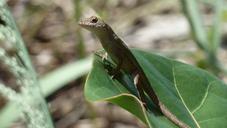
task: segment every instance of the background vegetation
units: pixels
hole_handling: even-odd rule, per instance
[[[77,23],[80,18],[92,15],[99,15],[111,25],[114,29],[126,42],[130,47],[134,47],[166,56],[206,69],[220,78],[226,81],[226,66],[227,62],[226,45],[226,34],[227,8],[225,7],[226,1],[222,0],[132,0],[123,1],[119,0],[56,0],[51,1],[39,0],[9,0],[7,2],[27,48],[32,63],[31,65],[24,46],[18,45],[15,48],[6,44],[1,35],[1,47],[0,54],[5,50],[7,56],[1,56],[0,71],[1,85],[0,112],[0,120],[2,127],[27,127],[28,123],[33,124],[25,119],[31,119],[30,115],[21,115],[16,103],[24,100],[23,105],[33,106],[28,97],[36,97],[37,100],[43,100],[41,94],[45,96],[49,106],[54,123],[57,128],[85,128],[89,127],[106,128],[129,128],[146,127],[133,116],[120,108],[106,102],[90,103],[84,100],[83,91],[83,87],[86,75],[91,68],[91,55],[101,47],[95,37],[88,32],[80,28]],[[21,50],[23,54],[22,61],[26,65],[19,63],[19,67],[22,67],[23,74],[15,65],[10,65],[5,62],[12,61],[15,56],[16,62],[21,62],[20,57],[16,58],[15,51]],[[26,87],[23,83],[26,78],[38,84],[30,84]],[[46,111],[45,106],[36,110]],[[41,88],[35,89],[39,84]],[[18,78],[16,77],[18,72],[20,73]],[[32,116],[37,116],[35,112],[34,112]],[[14,97],[10,97],[11,92]],[[0,23],[4,25],[1,19]],[[23,42],[18,43],[23,45]],[[8,40],[12,43],[14,41]]]

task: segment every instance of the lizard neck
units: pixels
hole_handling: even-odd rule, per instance
[[[107,43],[111,43],[115,42],[118,38],[116,34],[114,32],[110,26],[106,25],[105,28],[106,29],[98,30],[97,30],[96,34],[101,42],[103,44],[101,45],[106,45]]]
[[[115,63],[118,63],[119,62],[121,58],[119,54],[121,53],[119,52],[124,51],[121,49],[125,47],[122,47],[123,43],[121,39],[115,34],[111,27],[107,26],[105,27],[107,28],[100,30],[98,30],[95,32],[101,43],[103,47],[108,54]]]

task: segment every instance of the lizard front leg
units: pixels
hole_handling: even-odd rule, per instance
[[[123,60],[122,62],[121,60],[118,64],[117,62],[117,65],[114,69],[114,67],[108,60],[108,54],[106,53],[102,56],[102,60],[105,65],[105,67],[110,75],[111,75],[111,78],[115,78],[115,76],[117,76],[120,72],[122,65]]]
[[[118,65],[114,68],[113,68],[107,72],[111,75],[111,77],[113,80],[117,75],[121,73],[120,70],[121,70],[122,62],[118,63],[120,64],[116,64]]]

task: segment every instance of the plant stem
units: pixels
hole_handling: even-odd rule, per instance
[[[18,101],[27,106],[22,108],[22,110],[28,119],[27,118],[28,124],[29,122],[28,127],[33,128],[54,128],[53,124],[48,108],[47,104],[40,90],[39,82],[37,79],[36,73],[31,62],[27,51],[25,47],[24,43],[18,30],[14,20],[5,1],[3,0],[4,1],[0,1],[0,18],[3,24],[0,24],[0,39],[2,44],[5,43],[9,44],[12,48],[16,50],[16,53],[11,57],[12,56],[7,56],[7,52],[8,51],[4,52],[4,49],[2,49],[4,54],[2,54],[2,60],[8,67],[12,66],[9,70],[15,74],[20,74],[17,78],[18,83],[20,83],[21,89],[21,94],[17,94],[23,98],[23,100]],[[16,70],[22,68],[23,69],[23,72],[19,72],[22,70]]]

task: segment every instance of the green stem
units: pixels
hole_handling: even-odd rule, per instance
[[[80,28],[77,28],[76,34],[78,45],[76,47],[76,51],[80,52],[79,53],[80,57],[81,58],[85,57],[86,53],[84,42]],[[75,10],[75,17],[77,23],[79,20],[80,20],[82,7],[81,6],[81,0],[74,0]]]
[[[33,117],[32,119],[28,119],[29,123],[30,123],[29,126],[34,128],[38,128],[42,126],[44,128],[54,128],[53,124],[48,108],[47,104],[40,90],[39,82],[38,82],[35,70],[34,69],[27,51],[23,41],[17,27],[15,22],[9,10],[9,9],[4,0],[0,2],[0,16],[1,20],[5,22],[5,24],[0,24],[1,25],[0,30],[0,39],[1,39],[3,43],[8,43],[13,46],[12,47],[16,48],[17,52],[16,54],[17,56],[17,62],[22,62],[21,65],[17,63],[15,63],[26,71],[22,74],[21,73],[21,78],[18,78],[17,81],[21,81],[20,86],[21,84],[21,92],[24,99],[23,103],[24,102],[26,102],[26,104],[30,105],[29,108],[33,108],[34,112],[35,113],[24,113],[29,117]],[[37,120],[36,119],[41,121],[43,123],[37,124],[33,124],[33,122],[31,122]],[[12,63],[15,58],[13,59],[12,57],[8,57],[8,58]],[[31,100],[37,102],[30,103]],[[16,72],[16,69],[15,71],[12,72]],[[27,108],[22,108],[25,109]]]

